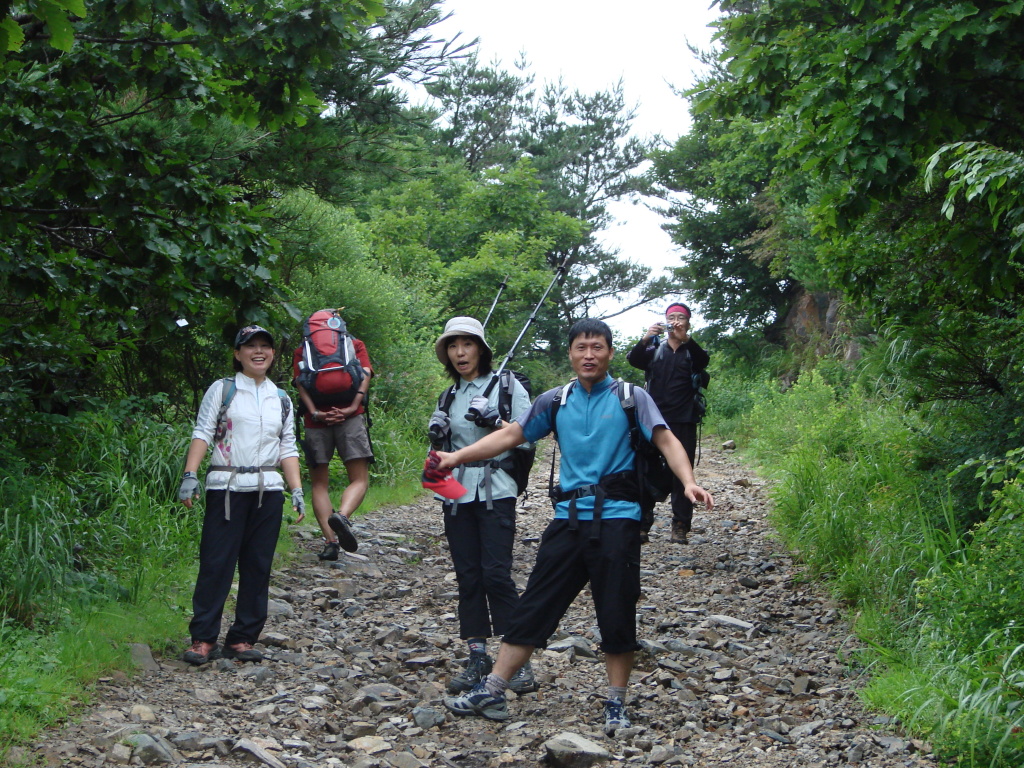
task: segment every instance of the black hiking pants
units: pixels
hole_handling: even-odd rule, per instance
[[[687,533],[691,530],[693,510],[693,503],[685,496],[683,483],[673,475],[673,482],[671,496],[671,503],[674,521],[680,523]],[[686,452],[692,466],[695,460],[697,439],[697,424],[690,422],[669,422],[668,426],[673,434],[680,440]]]
[[[458,611],[460,626],[460,637],[465,640],[503,635],[516,608],[519,596],[511,575],[516,518],[515,498],[493,499],[493,510],[487,511],[486,502],[478,501],[458,504],[455,516],[451,514],[452,504],[443,505],[445,531],[456,574],[459,594]]]
[[[274,554],[282,521],[284,495],[282,491],[264,491],[261,505],[258,492],[231,492],[231,520],[224,520],[225,490],[209,490],[206,494],[206,507],[199,553],[200,566],[193,596],[193,618],[189,627],[192,641],[216,643],[220,632],[222,615],[237,565],[238,585],[234,620],[225,637],[225,644],[230,645],[242,642],[257,643],[267,619],[269,583]]]

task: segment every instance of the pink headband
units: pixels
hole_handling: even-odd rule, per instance
[[[688,307],[680,303],[676,303],[671,305],[666,309],[665,314],[666,316],[675,312],[680,312],[686,315],[687,319],[691,316],[691,312]]]

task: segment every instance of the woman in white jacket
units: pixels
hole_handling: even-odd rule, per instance
[[[189,626],[192,644],[182,657],[184,661],[198,666],[221,656],[246,661],[262,661],[262,655],[255,647],[267,619],[270,571],[282,520],[285,488],[291,489],[292,504],[300,516],[305,513],[291,401],[267,376],[276,356],[273,336],[260,326],[250,325],[237,332],[234,345],[234,377],[216,381],[207,391],[200,406],[178,497],[189,509],[199,493],[198,469],[209,448],[213,451],[206,482],[206,504],[200,548],[200,566],[193,596],[193,618]],[[223,649],[218,644],[223,609],[238,565],[238,589],[234,621],[225,636]]]

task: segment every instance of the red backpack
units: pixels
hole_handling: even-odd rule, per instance
[[[323,309],[312,314],[303,324],[303,340],[296,366],[297,371],[294,383],[301,385],[309,394],[315,404],[320,407],[345,406],[351,404],[365,376],[365,372],[356,355],[353,340],[337,310]]]

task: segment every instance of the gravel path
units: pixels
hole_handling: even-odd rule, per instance
[[[805,582],[791,557],[773,539],[766,521],[766,485],[706,439],[697,480],[716,497],[713,513],[698,509],[689,546],[668,543],[668,509],[663,509],[644,553],[644,591],[637,614],[643,643],[629,691],[634,727],[612,739],[600,732],[605,669],[592,641],[596,629],[588,593],[582,594],[563,621],[553,646],[533,657],[541,691],[510,700],[510,722],[454,718],[440,705],[445,683],[466,651],[457,637],[455,580],[441,530],[439,506],[431,500],[373,512],[357,521],[360,552],[329,566],[316,561],[320,543],[305,527],[295,530],[300,555],[273,574],[271,615],[261,646],[269,658],[256,666],[221,660],[197,669],[170,658],[153,659],[147,647],[134,647],[140,674],[101,681],[94,705],[76,723],[45,733],[38,743],[8,758],[87,767],[118,765],[254,766],[458,767],[610,764],[771,767],[857,764],[879,768],[935,765],[928,745],[901,735],[895,724],[862,708],[855,692],[860,681],[846,662],[857,645],[839,611],[818,586]],[[547,460],[538,460],[535,481],[519,508],[515,579],[523,586],[551,508],[546,500]]]

